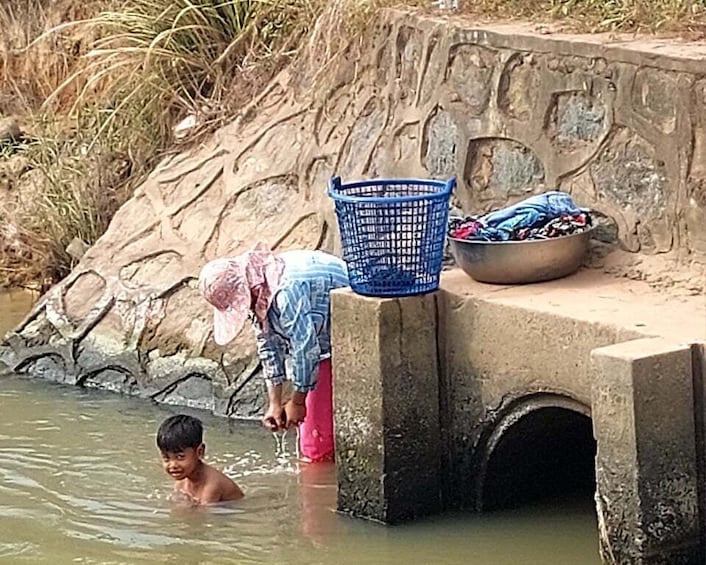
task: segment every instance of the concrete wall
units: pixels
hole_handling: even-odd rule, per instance
[[[699,467],[704,463],[698,460],[692,348],[688,345],[674,344],[658,338],[647,338],[596,349],[592,352],[595,368],[592,403],[593,425],[598,448],[596,463],[597,477],[596,498],[602,558],[608,563],[668,564],[673,565],[703,563],[705,549],[701,535],[705,524],[699,510]]]
[[[439,294],[442,377],[441,396],[444,407],[441,412],[448,457],[447,470],[453,490],[445,498],[466,507],[481,507],[477,485],[467,477],[480,475],[491,453],[477,450],[508,414],[548,406],[564,406],[590,415],[593,374],[590,353],[594,348],[640,337],[640,333],[608,324],[592,324],[570,316],[544,313],[532,309],[481,301],[447,291]]]
[[[652,328],[630,329],[636,320],[606,319],[598,322],[566,307],[553,313],[545,306],[559,299],[543,285],[528,287],[523,305],[492,296],[503,289],[476,285],[448,275],[435,297],[380,300],[360,297],[347,290],[334,292],[333,303],[336,437],[340,511],[389,523],[437,510],[437,495],[443,507],[482,510],[491,457],[507,432],[529,414],[547,408],[558,408],[592,417],[598,452],[595,464],[597,509],[602,557],[605,563],[670,564],[700,563],[706,546],[702,537],[706,522],[704,490],[704,399],[702,346],[648,336]],[[597,287],[585,286],[586,295],[574,291],[574,301],[589,300]],[[364,502],[373,493],[374,506]],[[408,496],[395,497],[400,490]],[[532,296],[541,292],[543,300]]]
[[[402,309],[397,301],[368,299],[346,300],[350,293],[336,291],[337,313],[332,337],[336,344],[336,419],[338,491],[338,506],[341,511],[358,513],[363,507],[368,518],[387,523],[395,523],[439,510],[441,506],[440,480],[441,442],[439,431],[439,387],[435,296],[428,295]],[[370,335],[360,340],[363,327]],[[346,382],[346,386],[338,387],[338,381]]]

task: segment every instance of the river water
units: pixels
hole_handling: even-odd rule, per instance
[[[161,420],[178,410],[112,394],[10,377],[0,380],[0,563],[103,564],[133,563],[321,565],[448,564],[485,565],[575,565],[599,563],[596,524],[591,499],[548,504],[482,515],[449,514],[402,526],[386,527],[336,515],[335,471],[332,465],[300,466],[291,459],[275,457],[275,440],[258,426],[229,422],[198,412],[206,427],[207,460],[238,481],[247,497],[232,507],[185,513],[172,510],[166,500],[171,489],[170,478],[163,473],[153,437]],[[29,307],[28,295],[0,293],[0,334],[13,325]]]

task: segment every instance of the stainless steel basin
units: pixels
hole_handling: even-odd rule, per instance
[[[541,240],[533,240],[498,242],[470,241],[449,237],[450,248],[457,264],[471,277],[477,281],[496,284],[523,284],[551,280],[566,276],[578,270],[585,257],[593,228],[580,233]]]

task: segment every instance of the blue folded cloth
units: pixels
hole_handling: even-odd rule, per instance
[[[473,239],[478,239],[492,241],[506,241],[511,239],[514,232],[520,229],[540,226],[553,219],[566,215],[576,216],[582,212],[575,204],[572,198],[568,193],[557,191],[550,191],[524,200],[513,205],[487,214],[479,219],[484,226]]]

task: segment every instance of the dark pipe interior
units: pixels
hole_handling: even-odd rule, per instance
[[[596,443],[593,437],[591,419],[579,413],[564,408],[541,408],[523,417],[506,431],[492,455],[487,470],[483,496],[483,506],[485,510],[503,509],[541,502],[592,497],[595,489],[595,473],[594,462],[596,451]]]

